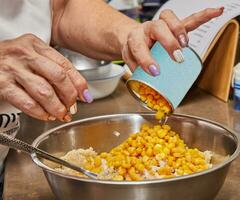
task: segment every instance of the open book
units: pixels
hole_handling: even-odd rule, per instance
[[[198,86],[214,95],[222,100],[227,101],[228,99],[231,83],[231,78],[235,59],[239,34],[239,24],[234,18],[240,15],[240,0],[171,0],[162,6],[153,19],[158,19],[159,13],[164,9],[172,9],[180,19],[182,19],[194,13],[207,8],[224,6],[225,8],[223,15],[210,21],[189,33],[189,44],[199,55],[204,63],[204,68],[198,81]]]

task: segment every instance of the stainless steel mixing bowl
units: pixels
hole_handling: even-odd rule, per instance
[[[125,181],[112,181],[92,180],[63,174],[55,171],[45,164],[34,155],[32,155],[33,161],[42,168],[54,193],[58,199],[70,200],[74,199],[89,200],[213,200],[223,184],[231,163],[237,156],[239,152],[239,138],[237,134],[219,124],[203,119],[191,116],[181,115],[172,115],[167,122],[186,142],[191,147],[196,147],[203,151],[210,150],[226,158],[211,169],[194,174],[168,179],[152,180],[131,182]],[[33,145],[53,154],[60,156],[73,149],[93,147],[97,152],[107,151],[124,141],[130,134],[138,132],[141,124],[146,123],[154,124],[158,123],[155,119],[153,114],[146,114],[134,113],[130,114],[123,114],[103,116],[96,117],[72,122],[50,130],[40,136],[34,141]],[[117,137],[114,131],[118,131],[121,135]]]

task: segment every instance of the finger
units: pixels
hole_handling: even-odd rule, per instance
[[[189,41],[185,27],[181,20],[176,16],[172,10],[163,10],[160,15],[160,19],[164,20],[168,26],[171,31],[177,39],[181,45],[182,48],[186,47],[188,44],[188,39]]]
[[[213,18],[220,16],[223,13],[224,7],[220,7],[222,8],[209,8],[194,14],[188,17],[183,20],[183,23],[187,31],[188,32],[189,32],[195,29],[201,25],[207,22]]]
[[[73,83],[77,89],[79,96],[80,99],[84,102],[91,103],[93,100],[93,98],[91,94],[88,89],[87,85],[87,81],[85,79],[78,71],[73,68],[72,68],[68,70],[68,74],[71,80],[74,80]]]
[[[65,71],[69,77],[77,91],[80,99],[85,102],[91,103],[93,100],[93,98],[88,89],[86,80],[81,75],[75,68],[69,60],[67,59],[54,49],[46,46],[43,42],[43,45],[40,41],[40,43],[36,44],[34,48],[39,54],[46,57],[50,59],[54,62],[61,66]]]
[[[19,86],[18,86],[15,84],[10,84],[6,89],[5,87],[4,95],[4,99],[17,108],[32,117],[42,120],[54,120],[54,117],[50,117],[48,113],[44,110],[38,102],[37,102],[30,96]]]
[[[140,65],[143,69],[144,71],[153,76],[155,76],[159,75],[159,67],[155,61],[150,54],[150,52],[146,42],[144,39],[145,35],[141,30],[136,30],[130,34],[127,41],[127,45],[131,54],[138,65]]]
[[[16,79],[17,83],[21,85],[33,99],[39,103],[48,113],[60,120],[64,120],[65,116],[67,113],[67,111],[65,107],[59,99],[51,85],[43,78],[30,72],[26,70],[20,70],[16,72]]]
[[[125,45],[123,49],[122,56],[122,57],[124,61],[128,66],[131,70],[132,71],[134,71],[136,69],[137,65],[138,65],[133,56],[131,52],[128,47],[128,45]]]
[[[152,22],[147,26],[150,26],[146,29],[148,29],[148,33],[152,39],[159,41],[166,50],[172,59],[180,63],[184,61],[184,59],[183,55],[181,51],[181,47],[179,43],[170,30],[167,25],[163,20],[157,20],[159,21]]]
[[[34,72],[47,79],[57,90],[54,91],[58,94],[58,96],[65,105],[67,107],[67,111],[76,101],[77,97],[77,92],[72,82],[68,76],[63,68],[51,60],[43,56],[39,55],[38,54],[37,58],[29,62],[29,66]]]

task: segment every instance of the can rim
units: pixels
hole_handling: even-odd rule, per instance
[[[168,104],[171,108],[170,114],[171,113],[173,113],[174,109],[174,107],[168,98],[160,92],[154,87],[143,81],[138,80],[134,79],[129,79],[126,83],[126,85],[131,95],[138,101],[143,105],[143,107],[147,108],[149,110],[157,112],[157,110],[155,110],[147,106],[147,104],[142,101],[135,91],[131,88],[130,83],[131,82],[136,81],[134,82],[142,83],[146,85],[157,92],[158,93],[166,100]]]

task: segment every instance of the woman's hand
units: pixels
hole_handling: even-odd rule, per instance
[[[13,40],[9,40],[0,42],[0,99],[5,100],[29,115],[38,119],[45,120],[55,120],[56,118],[63,121],[71,121],[71,114],[76,114],[76,101],[77,97],[86,102],[91,102],[92,98],[87,89],[87,85],[86,81],[75,69],[69,61],[55,50],[47,45],[34,35],[27,34]]]
[[[171,58],[177,62],[183,62],[184,58],[182,54],[181,49],[188,45],[188,38],[187,33],[193,30],[212,19],[221,15],[224,8],[220,8],[215,9],[211,8],[207,9],[192,15],[186,18],[181,21],[171,10],[164,10],[160,15],[159,20],[154,21],[150,21],[140,24],[131,30],[128,35],[125,43],[122,49],[122,54],[123,60],[127,63],[129,67],[133,70],[138,66],[140,66],[148,73],[154,76],[158,76],[160,72],[159,67],[155,61],[150,54],[149,48],[151,48],[155,41],[159,41],[167,51]]]

